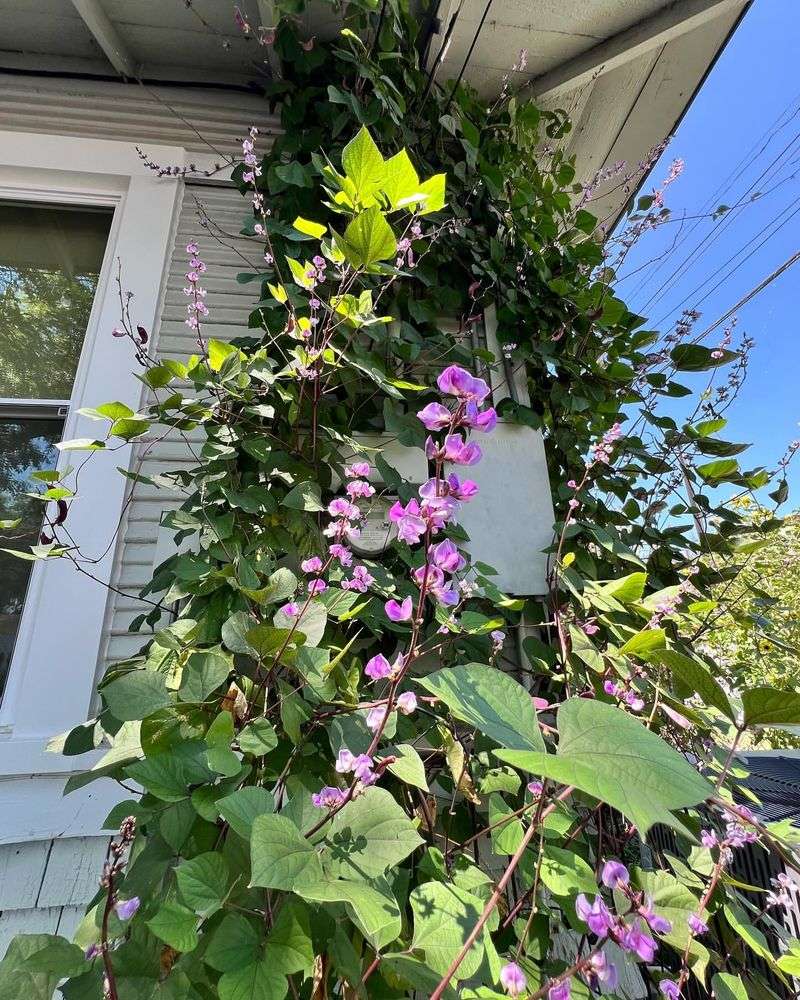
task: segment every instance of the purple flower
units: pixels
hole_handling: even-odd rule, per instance
[[[351,751],[346,748],[342,748],[339,752],[335,766],[336,772],[344,774],[349,773],[353,770],[353,766],[355,758]]]
[[[642,960],[649,963],[653,960],[657,947],[655,940],[634,925],[626,929],[619,942],[622,948],[626,950],[634,953]]]
[[[401,622],[410,620],[413,612],[413,603],[410,596],[405,598],[401,603],[392,598],[385,603],[385,611],[388,618],[394,622]]]
[[[590,636],[596,634],[599,630],[599,626],[592,621],[585,621],[582,626],[582,630],[586,635]]]
[[[484,380],[474,377],[466,370],[456,365],[451,365],[442,371],[437,379],[437,384],[441,392],[479,403],[483,402],[490,392],[490,388]]]
[[[418,418],[428,430],[433,431],[441,430],[449,426],[452,418],[452,414],[450,410],[439,402],[432,402],[416,413]]]
[[[329,554],[343,566],[351,566],[353,559],[353,554],[347,547],[339,543],[334,543],[329,546]]]
[[[503,987],[509,996],[516,997],[526,990],[527,986],[527,980],[521,968],[514,962],[509,962],[501,968],[500,977],[500,982]]]
[[[301,568],[304,573],[317,573],[323,568],[323,563],[319,556],[313,556],[301,562]]]
[[[373,732],[377,732],[383,724],[387,714],[387,708],[384,704],[370,709],[366,718],[366,723],[369,729]]]
[[[300,613],[300,606],[295,602],[288,602],[278,610],[287,617],[297,617]]]
[[[571,992],[570,981],[567,979],[553,985],[549,988],[547,996],[549,1000],[570,1000]]]
[[[587,924],[592,932],[601,938],[606,936],[614,923],[612,915],[600,895],[596,895],[594,902],[590,904],[585,894],[581,893],[577,896],[575,905],[578,917]]]
[[[367,663],[365,667],[365,674],[374,681],[388,677],[392,671],[392,667],[387,658],[379,653],[371,658]]]
[[[710,849],[718,845],[718,838],[716,832],[705,828],[701,833],[701,842],[703,846]]]
[[[706,922],[702,920],[698,914],[692,914],[688,917],[687,924],[693,935],[701,935],[707,933],[709,928]]]
[[[319,793],[312,794],[312,803],[317,808],[332,808],[339,805],[344,800],[344,794],[340,789],[330,786],[324,786]]]
[[[445,460],[455,464],[471,466],[477,464],[483,455],[480,448],[475,442],[470,441],[465,443],[463,437],[459,434],[452,434],[445,437],[443,456]]]
[[[140,898],[135,896],[127,900],[118,900],[114,907],[116,914],[120,920],[125,921],[131,919],[138,910],[140,906]]]
[[[477,405],[473,402],[469,402],[466,407],[464,422],[470,428],[487,433],[495,429],[497,422],[497,415],[494,407],[489,407],[482,411],[479,411]]]
[[[655,913],[652,907],[652,901],[648,896],[639,908],[639,915],[644,918],[649,926],[655,933],[666,934],[672,930],[672,923],[665,918]]]
[[[196,242],[192,241],[186,245],[185,249],[187,254],[194,256],[199,252],[199,248]]]
[[[309,581],[307,587],[309,594],[314,595],[315,596],[324,592],[327,588],[327,583],[320,578],[316,578]]]
[[[680,1000],[681,992],[679,986],[675,981],[668,979],[663,979],[659,984],[659,990],[663,996],[669,1000]]]
[[[368,754],[360,754],[353,759],[352,766],[352,770],[356,778],[366,783],[372,778],[373,760]]]
[[[417,708],[417,698],[413,691],[405,691],[397,699],[396,704],[398,711],[405,715],[411,715]]]
[[[618,984],[618,973],[615,964],[609,961],[604,952],[598,952],[591,957],[589,966],[586,972],[586,978],[593,990],[598,992],[601,984],[611,991],[615,990]]]
[[[620,885],[627,885],[630,878],[628,870],[622,863],[611,859],[604,864],[601,875],[601,880],[604,885],[613,889]]]
[[[367,480],[351,480],[346,487],[346,491],[351,498],[370,498],[375,494],[376,490]]]
[[[527,784],[527,789],[533,796],[538,798],[542,793],[544,785],[542,781],[537,780],[533,780]]]
[[[355,462],[345,468],[345,475],[349,478],[364,478],[368,477],[371,470],[369,463],[365,462]]]
[[[624,702],[630,707],[632,711],[641,711],[644,706],[644,701],[635,690],[630,690],[626,691],[623,697]]]
[[[442,570],[448,573],[453,573],[463,568],[466,562],[456,546],[450,539],[446,539],[434,546],[430,550],[434,564]]]
[[[343,497],[336,497],[328,506],[327,510],[330,515],[334,517],[343,517],[352,520],[358,520],[362,514],[359,507]]]

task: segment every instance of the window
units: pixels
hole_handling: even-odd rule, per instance
[[[4,539],[4,547],[26,550],[39,539],[42,513],[41,503],[26,495],[31,490],[30,475],[35,469],[55,467],[58,455],[55,445],[61,438],[89,319],[100,276],[113,213],[109,208],[0,201],[0,517],[21,520],[10,542]],[[5,686],[33,564],[0,552],[0,697]]]

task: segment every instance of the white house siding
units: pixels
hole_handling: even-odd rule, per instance
[[[236,274],[248,268],[247,259],[256,264],[259,254],[258,245],[246,239],[236,239],[247,211],[247,203],[235,188],[186,184],[175,237],[173,255],[165,285],[160,325],[154,346],[158,354],[184,360],[197,351],[196,334],[185,324],[187,299],[185,295],[186,243],[196,239],[208,268],[202,283],[207,288],[208,322],[203,324],[204,337],[224,340],[248,334],[248,319],[254,299],[254,284],[237,284]],[[100,652],[100,672],[111,662],[126,657],[140,648],[144,637],[127,633],[131,620],[150,608],[134,597],[149,580],[155,566],[169,554],[165,544],[172,534],[158,527],[162,512],[180,501],[177,494],[171,504],[165,491],[138,483],[131,486],[129,507],[121,528],[113,585],[126,595],[111,593],[103,647]],[[134,449],[133,466],[147,477],[193,463],[190,447],[176,432],[161,440],[145,436]],[[226,234],[224,246],[199,224],[203,213]],[[203,433],[188,434],[188,441],[202,443]]]
[[[207,164],[240,151],[240,138],[253,122],[268,136],[274,124],[263,98],[235,91],[168,88],[147,89],[134,85],[67,79],[0,74],[0,129],[127,141],[147,149],[148,143],[182,146]],[[247,240],[237,239],[247,205],[236,189],[219,182],[196,184],[165,178],[163,184],[180,184],[184,189],[180,214],[175,227],[173,257],[164,281],[159,329],[154,330],[153,349],[168,356],[186,357],[193,352],[193,333],[183,324],[186,315],[184,294],[185,244],[191,237],[199,240],[209,269],[205,282],[211,314],[205,335],[223,340],[246,332],[254,286],[236,284],[235,273],[248,268],[239,253],[253,252]],[[0,957],[17,933],[53,932],[70,936],[95,892],[109,836],[94,836],[39,840],[0,846]],[[150,578],[159,534],[159,517],[166,504],[164,496],[147,487],[135,486],[120,529],[115,556],[114,585],[134,595]],[[138,648],[144,639],[124,636],[129,622],[139,610],[135,599],[110,594],[97,670]],[[156,445],[137,444],[137,458],[147,452],[142,471],[153,474],[188,460],[185,443],[166,440]],[[199,202],[215,224],[234,236],[224,248],[199,225]],[[133,364],[125,343],[119,342],[120,364]],[[0,833],[3,825],[3,803],[0,797]],[[104,402],[100,384],[96,403]]]

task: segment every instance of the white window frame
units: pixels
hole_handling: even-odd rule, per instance
[[[123,289],[133,291],[132,315],[155,336],[161,299],[183,184],[178,179],[160,178],[145,168],[132,145],[110,140],[0,131],[0,199],[114,207],[114,216],[64,426],[64,439],[95,436],[99,425],[77,413],[78,408],[118,399],[137,409],[142,397],[142,385],[133,375],[135,364],[128,345],[111,336],[120,314],[116,275],[116,259],[121,260]],[[63,776],[86,767],[86,758],[66,758],[44,751],[50,738],[89,718],[107,602],[116,546],[112,544],[104,558],[91,568],[99,583],[77,572],[67,560],[34,563],[0,712],[0,812],[10,819],[0,830],[0,842],[13,841],[17,829],[33,836],[57,835],[83,802],[83,826],[98,828],[104,805],[81,791],[66,798],[67,814],[54,803],[54,815],[13,820],[7,807],[18,800],[23,812],[30,812],[30,790],[4,780],[39,774],[49,790],[63,785]],[[70,531],[89,553],[101,553],[115,534],[123,509],[127,483],[116,467],[129,467],[131,447],[127,446],[111,455],[97,454],[81,473],[80,499],[70,508]],[[182,147],[159,146],[148,150],[157,162],[182,165],[188,160]],[[75,465],[75,453],[60,454],[58,466]]]

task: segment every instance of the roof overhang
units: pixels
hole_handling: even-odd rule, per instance
[[[569,113],[574,126],[565,144],[576,159],[577,179],[588,180],[606,164],[622,161],[635,164],[672,132],[751,0],[499,0],[412,0],[418,8],[428,69],[440,84],[463,77],[489,99],[499,92],[510,72],[514,89],[521,86],[547,109],[561,108]],[[274,76],[275,68],[271,46],[258,44],[259,28],[275,23],[271,0],[193,0],[0,0],[3,31],[0,40],[0,70],[150,81],[154,83],[256,88]],[[338,23],[329,6],[317,2],[303,17],[302,29],[309,36],[326,37],[336,32]],[[614,218],[629,195],[611,184],[604,194],[601,187],[592,209],[602,218]],[[525,70],[511,73],[523,48],[527,51]]]

